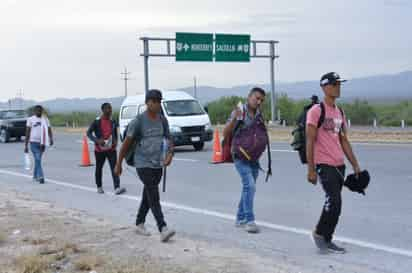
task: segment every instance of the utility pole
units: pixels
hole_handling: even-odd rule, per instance
[[[197,79],[195,75],[194,78],[194,96],[197,100]]]
[[[124,69],[124,72],[121,72],[122,78],[123,81],[124,79],[125,97],[127,97],[128,93],[128,81],[131,79],[128,77],[131,73],[132,72],[128,72],[126,66]]]

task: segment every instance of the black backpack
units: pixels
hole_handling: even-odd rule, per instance
[[[307,114],[310,109],[317,104],[310,104],[312,105],[305,106],[303,111],[297,120],[297,124],[292,132],[293,138],[291,144],[292,148],[299,153],[300,160],[302,164],[307,164],[306,151],[306,124]],[[321,127],[325,119],[325,106],[323,102],[320,103],[321,113],[318,121],[317,128]],[[340,110],[343,119],[344,117],[345,119],[343,111],[340,107],[337,108]],[[342,126],[343,128],[343,123]]]
[[[142,136],[141,131],[141,122],[142,114],[140,114],[135,118],[138,120],[138,124],[139,126],[137,130],[137,133],[125,156],[125,158],[127,165],[134,167],[135,165],[134,159],[136,147],[140,141]],[[168,128],[166,127],[168,127],[166,118],[162,115],[160,115],[160,118],[162,122],[163,130],[163,131],[165,135]],[[125,140],[127,133],[129,127],[130,122],[126,127],[123,134]]]

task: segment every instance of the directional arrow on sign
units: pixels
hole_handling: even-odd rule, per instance
[[[213,61],[213,34],[207,33],[188,33],[176,32],[176,48],[175,52],[176,57],[176,61],[198,61],[209,62]]]

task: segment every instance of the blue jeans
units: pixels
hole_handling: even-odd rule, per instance
[[[242,191],[237,214],[237,222],[241,223],[245,223],[255,221],[254,210],[254,199],[256,188],[256,181],[258,177],[259,167],[259,162],[251,162],[234,159],[234,163],[236,168],[241,178],[242,186]]]
[[[33,154],[34,160],[34,173],[33,178],[38,180],[44,178],[43,170],[42,169],[42,165],[41,161],[43,152],[41,151],[41,147],[40,143],[32,142],[30,144],[30,148]]]

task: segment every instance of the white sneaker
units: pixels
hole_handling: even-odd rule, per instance
[[[240,228],[244,228],[246,226],[246,222],[244,221],[236,221],[235,223],[235,227]]]
[[[176,233],[174,230],[170,230],[165,226],[164,226],[161,231],[160,234],[161,242],[165,242],[164,243],[169,241]]]
[[[124,188],[119,187],[115,189],[115,194],[118,195],[122,194],[126,192],[126,189]]]
[[[146,236],[150,236],[152,234],[145,228],[144,224],[140,224],[136,226],[136,233],[140,235]]]
[[[260,231],[259,227],[257,226],[255,222],[247,222],[245,226],[245,230],[249,233],[259,233]]]

